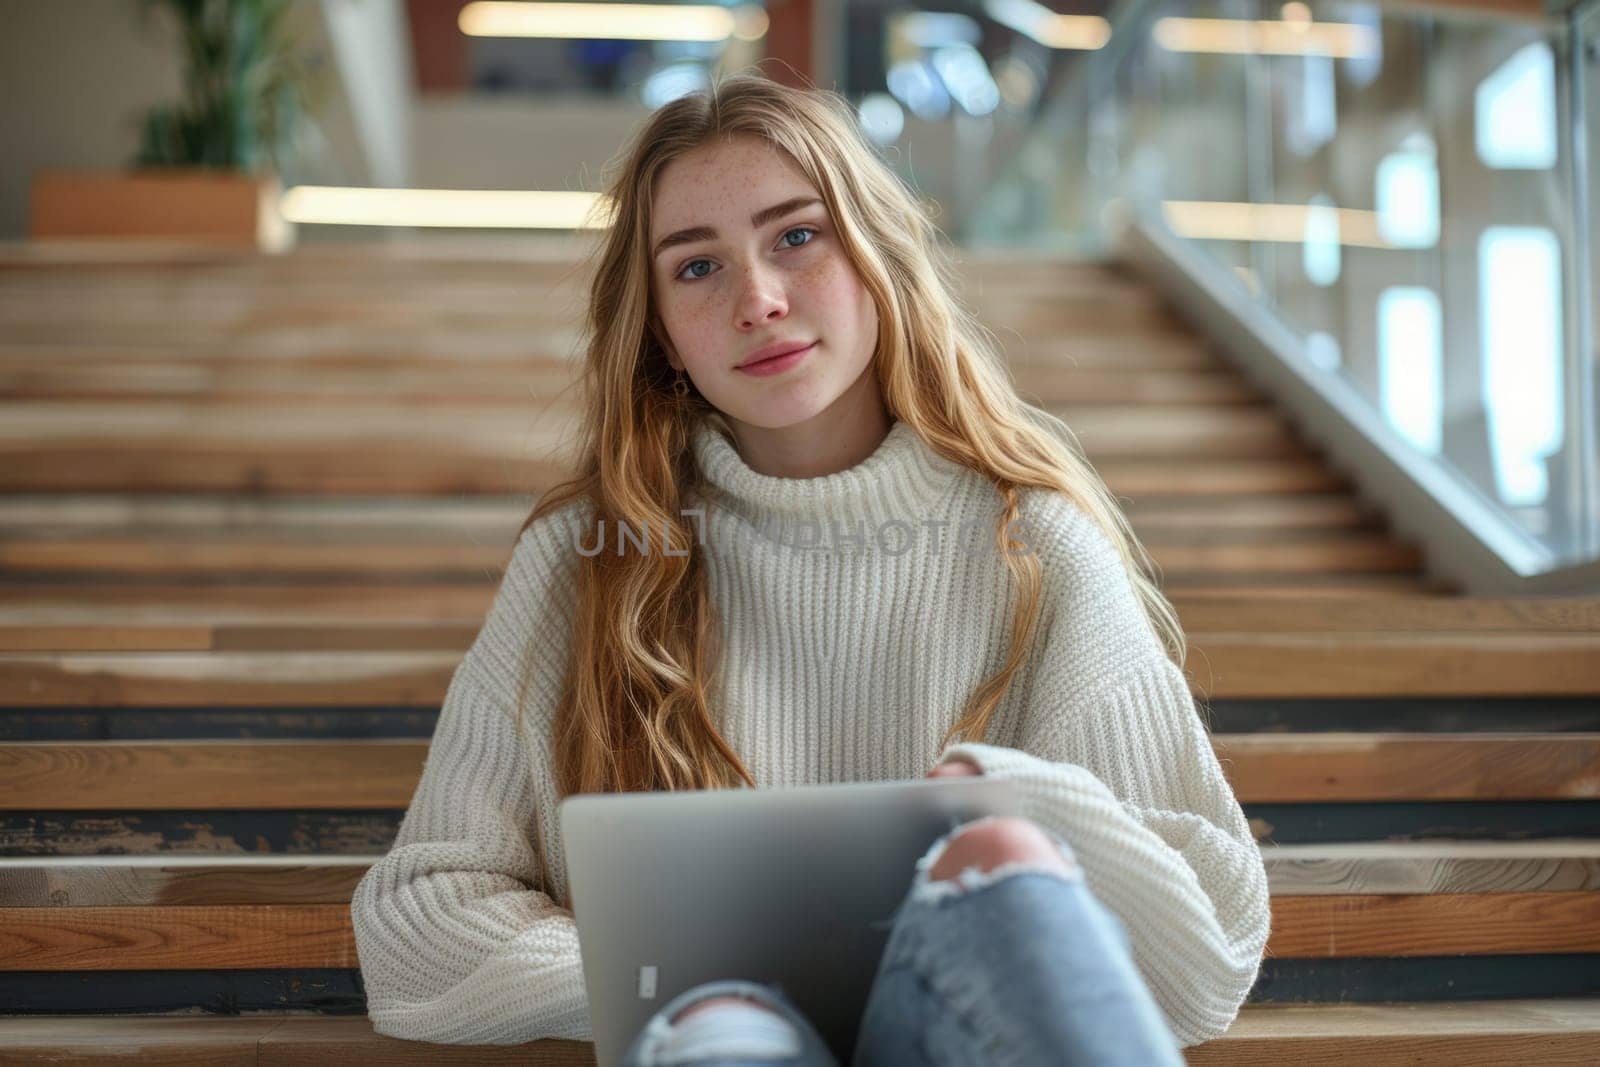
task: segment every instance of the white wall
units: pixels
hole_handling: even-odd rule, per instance
[[[76,0],[70,3],[46,3],[35,0],[0,0],[0,147],[0,238],[19,238],[25,234],[30,175],[39,167],[116,167],[128,162],[137,151],[143,111],[180,94],[180,76],[174,57],[176,32],[165,11],[153,11],[147,24],[142,24],[135,4],[121,0]]]
[[[638,101],[581,95],[536,97],[433,93],[417,96],[412,118],[415,182],[423,188],[506,189],[600,191],[600,168],[619,151],[633,130],[648,117],[648,110]]]
[[[153,7],[145,17],[141,0],[0,0],[0,209],[0,240],[26,237],[30,177],[40,168],[114,169],[128,165],[138,152],[143,115],[152,107],[178,101],[182,94],[182,64],[176,25],[164,8]],[[326,111],[304,127],[303,164],[292,180],[360,184],[371,180],[366,154],[339,78],[330,74]],[[295,11],[305,51],[312,61],[331,62],[332,51],[318,5],[304,5]]]
[[[580,95],[518,98],[476,94],[420,95],[411,90],[410,53],[399,0],[324,0],[303,6],[301,32],[310,55],[330,64],[337,55],[339,70],[329,72],[330,95],[324,110],[305,131],[303,164],[287,181],[333,184],[413,185],[431,188],[498,188],[597,191],[603,187],[602,169],[649,114],[638,101]],[[41,167],[117,168],[126,165],[137,151],[141,118],[150,107],[181,98],[181,64],[175,27],[164,10],[155,9],[142,24],[140,0],[0,0],[0,231],[0,240],[25,237],[29,179]],[[953,168],[958,151],[950,124],[912,121],[891,160],[925,195],[947,203],[941,223],[952,224],[961,199]],[[306,227],[301,238],[320,236]]]
[[[321,9],[326,31],[336,57],[340,81],[364,155],[371,184],[388,187],[405,187],[412,184],[411,107],[416,94],[409,30],[401,0],[322,0]]]
[[[594,192],[603,189],[602,168],[621,152],[626,142],[650,112],[638,101],[586,96],[519,97],[482,94],[425,94],[417,97],[413,113],[414,176],[418,186],[430,188],[577,190]],[[1014,138],[1001,132],[968,162],[979,168],[965,185],[954,167],[961,147],[951,121],[932,123],[910,118],[900,143],[886,154],[893,168],[911,179],[920,194],[941,201],[940,227],[953,225],[966,197],[987,183],[990,164],[1014,148]]]

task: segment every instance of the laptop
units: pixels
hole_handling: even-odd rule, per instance
[[[908,893],[916,862],[939,837],[974,817],[1020,814],[1014,785],[1007,780],[973,776],[773,788],[575,795],[558,807],[598,1065],[613,1067],[651,1016],[675,996],[705,981],[734,978],[778,986],[810,1020],[842,1064],[850,1062],[866,1000],[897,909]]]

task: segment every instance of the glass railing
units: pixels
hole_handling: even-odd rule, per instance
[[[1204,254],[1234,306],[1264,308],[1291,332],[1318,373],[1347,384],[1434,479],[1448,479],[1488,502],[1507,533],[1539,550],[1521,554],[1518,571],[1541,573],[1600,559],[1600,450],[1596,443],[1596,170],[1600,154],[1600,4],[1441,3],[1427,6],[1358,3],[1122,3],[1110,11],[1113,32],[1105,48],[1059,60],[1071,70],[965,229],[968,243],[1108,252],[1108,217],[1136,218]]]

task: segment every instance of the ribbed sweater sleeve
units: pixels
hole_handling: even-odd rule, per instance
[[[487,619],[447,689],[421,777],[391,850],[367,871],[352,896],[351,913],[370,1017],[377,1033],[402,1039],[457,1044],[515,1044],[546,1037],[592,1040],[574,915],[540,890],[539,854],[530,835],[537,822],[534,763],[526,736],[514,727],[516,680],[523,654],[531,656],[527,714],[537,723],[550,708],[558,664],[551,652],[559,628],[550,609],[547,558],[554,538],[529,530],[512,557]]]
[[[1063,595],[1024,711],[1016,747],[973,743],[950,745],[941,758],[964,754],[989,774],[1016,782],[1025,816],[1059,833],[1074,849],[1091,892],[1123,921],[1136,964],[1181,1046],[1199,1044],[1227,1031],[1257,977],[1270,928],[1270,899],[1263,858],[1201,722],[1183,673],[1163,654],[1108,543],[1093,535],[1079,539],[1070,591]]]

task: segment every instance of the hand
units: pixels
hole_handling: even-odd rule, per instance
[[[973,761],[963,756],[955,756],[947,759],[935,766],[925,777],[982,776],[982,769]]]

